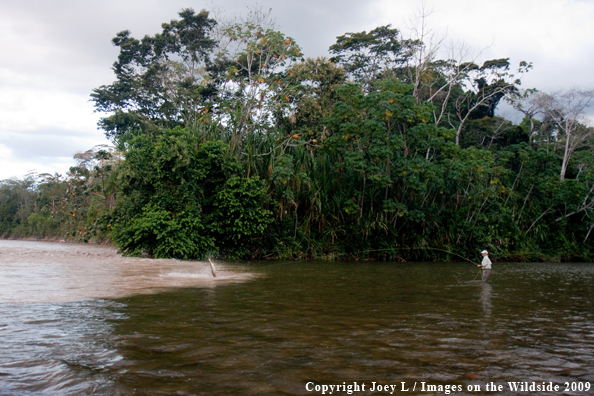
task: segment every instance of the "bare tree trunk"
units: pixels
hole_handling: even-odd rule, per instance
[[[565,175],[567,168],[569,157],[570,142],[571,136],[571,131],[567,132],[564,154],[562,163],[561,168],[560,177],[560,181],[563,182],[565,178]]]
[[[361,206],[360,211],[359,220],[361,220],[363,212],[364,200],[365,193],[366,177],[365,173],[363,173],[363,188],[361,202]]]
[[[594,135],[594,129],[586,127],[585,110],[590,107],[594,97],[594,90],[586,90],[572,89],[567,91],[550,94],[541,94],[536,97],[536,102],[545,114],[551,118],[555,122],[559,132],[564,132],[566,140],[560,174],[560,181],[564,181],[566,172],[571,156],[576,149],[583,145],[588,139]]]

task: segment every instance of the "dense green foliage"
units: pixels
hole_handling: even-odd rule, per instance
[[[193,258],[211,255],[240,258],[346,258],[400,260],[456,259],[456,255],[474,258],[481,249],[489,249],[494,257],[521,260],[593,260],[592,230],[594,226],[594,131],[583,122],[583,113],[594,96],[590,91],[569,91],[552,95],[519,90],[520,80],[507,59],[488,60],[481,66],[461,59],[437,60],[428,55],[423,42],[402,39],[398,30],[386,25],[368,32],[346,33],[330,49],[333,59],[301,59],[301,50],[290,37],[251,21],[218,27],[218,42],[210,35],[217,23],[205,12],[181,11],[181,20],[164,24],[162,33],[136,41],[126,30],[113,39],[121,53],[114,67],[116,82],[96,89],[92,95],[97,109],[108,114],[99,123],[118,150],[101,148],[77,155],[78,164],[68,177],[44,175],[0,183],[0,232],[4,237],[64,237],[113,241],[125,254],[161,257]],[[496,115],[496,108],[504,98],[526,116],[518,126]],[[522,61],[517,72],[524,73],[532,66]]]
[[[192,258],[215,253],[220,249],[232,255],[239,249],[254,242],[253,238],[260,236],[271,221],[271,213],[263,208],[266,193],[258,177],[246,178],[238,176],[240,169],[235,158],[228,155],[228,147],[220,141],[201,143],[184,129],[179,128],[148,135],[139,135],[129,142],[126,159],[120,168],[119,174],[121,190],[118,206],[114,213],[113,238],[125,253],[139,255],[145,252],[156,257]]]

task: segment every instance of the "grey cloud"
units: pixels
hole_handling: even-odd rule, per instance
[[[160,31],[161,23],[178,18],[178,13],[182,8],[191,7],[196,10],[222,8],[226,16],[241,15],[257,4],[264,10],[272,9],[281,31],[295,39],[307,57],[328,56],[328,47],[334,43],[336,37],[345,33],[372,29],[378,25],[378,15],[388,3],[375,0],[367,2],[351,0],[312,0],[292,1],[262,0],[252,3],[234,0],[205,1],[169,0],[142,1],[138,0],[104,0],[100,1],[82,0],[26,0],[22,1],[0,1],[0,44],[4,55],[0,60],[0,68],[24,76],[28,83],[11,77],[0,80],[0,85],[48,87],[87,96],[98,86],[111,83],[114,78],[110,68],[119,53],[110,41],[118,31],[128,29],[137,38]],[[511,57],[514,63],[523,60],[534,61],[535,69],[525,77],[525,86],[550,89],[563,85],[594,85],[594,77],[585,72],[594,56],[592,41],[585,45],[578,59],[556,59],[553,53],[549,59],[527,43],[519,42],[515,48],[492,48],[493,57]],[[393,27],[404,28],[401,20],[392,20]],[[403,7],[411,2],[393,2]],[[453,2],[449,7],[460,7]]]
[[[277,20],[280,30],[287,35],[293,37],[302,48],[305,55],[309,57],[328,56],[328,47],[335,43],[336,37],[345,33],[366,30],[376,27],[373,21],[373,16],[370,10],[374,9],[375,0],[366,2],[350,0],[341,1],[337,0],[320,1],[316,0],[305,0],[297,2],[282,2],[270,0],[264,0],[257,3],[264,10],[272,9],[272,16]],[[246,13],[247,6],[237,7],[238,2],[233,0],[222,0],[216,4],[225,10],[225,14],[229,15]]]
[[[43,128],[37,130],[14,132],[0,132],[0,143],[9,149],[13,157],[17,158],[21,161],[42,161],[55,160],[59,158],[72,158],[75,153],[90,149],[88,141],[97,140],[97,134],[88,132],[70,130],[55,128]]]
[[[32,77],[32,84],[44,84],[80,94],[88,95],[94,87],[114,81],[110,68],[117,56],[117,49],[111,44],[111,40],[117,32],[128,28],[136,38],[159,32],[161,23],[178,18],[177,14],[182,8],[191,7],[197,10],[218,7],[224,9],[226,15],[245,14],[248,8],[257,4],[265,10],[270,8],[282,31],[296,40],[307,57],[328,56],[328,47],[335,42],[335,37],[345,33],[371,29],[377,26],[378,14],[387,3],[380,4],[378,0],[367,2],[351,0],[312,0],[292,1],[262,0],[252,3],[234,0],[205,1],[201,2],[181,0],[157,0],[148,2],[139,0],[104,0],[100,1],[82,0],[26,0],[24,1],[0,1],[0,30],[12,29],[15,37],[0,37],[0,42],[5,56],[0,59],[0,68],[15,71]],[[558,60],[548,59],[536,53],[531,56],[529,42],[518,48],[509,48],[508,51],[526,51],[522,54],[505,53],[496,55],[535,61],[536,69],[532,74],[537,82],[531,85],[549,84],[549,75],[555,75],[557,80],[567,80],[593,85],[594,77],[585,76],[582,71],[559,77],[559,67],[573,67]],[[573,69],[584,68],[594,55],[591,44],[582,49],[579,62]],[[401,21],[393,20],[394,27],[403,28]],[[15,84],[15,81],[0,81],[0,84]]]
[[[178,12],[183,8],[191,7],[197,10],[218,7],[224,9],[226,15],[243,14],[247,12],[246,3],[234,0],[221,0],[215,4],[190,2],[180,0],[147,2],[138,0],[124,1],[106,0],[102,1],[58,0],[51,1],[31,0],[20,2],[0,2],[0,21],[17,39],[0,37],[0,43],[9,55],[0,59],[0,68],[14,71],[31,77],[31,84],[56,87],[80,94],[89,94],[93,88],[113,82],[111,66],[116,59],[118,51],[110,42],[116,33],[123,30],[130,30],[133,36],[138,38],[160,31],[162,23],[178,17]],[[301,47],[306,56],[325,56],[329,46],[335,42],[335,37],[349,31],[358,31],[370,27],[372,16],[368,11],[373,8],[373,3],[350,0],[344,1],[332,0],[323,2],[311,0],[296,2],[283,2],[267,0],[258,3],[265,11],[272,7],[272,13],[284,33],[294,38]],[[0,85],[18,84],[10,81],[0,81]]]

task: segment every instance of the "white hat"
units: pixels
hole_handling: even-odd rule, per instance
[[[484,253],[487,254],[489,253],[485,250],[484,249],[481,253],[482,254]]]

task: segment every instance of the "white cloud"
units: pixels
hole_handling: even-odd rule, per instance
[[[74,164],[72,157],[74,153],[86,150],[98,144],[108,143],[103,133],[95,128],[99,115],[93,112],[93,106],[88,101],[88,97],[62,90],[24,87],[5,87],[0,90],[0,180],[12,177],[18,177],[34,169],[39,172],[64,173]]]
[[[594,35],[594,2],[569,0],[451,0],[446,2],[427,3],[427,10],[434,10],[428,18],[428,24],[435,32],[446,33],[448,38],[454,41],[463,41],[476,49],[474,53],[483,52],[480,60],[509,57],[514,68],[522,60],[534,63],[534,69],[523,78],[524,86],[547,90],[576,85],[594,87],[594,76],[587,71],[594,60],[594,43],[591,39]],[[419,10],[420,1],[408,1],[382,0],[378,5],[383,11],[377,22],[383,24],[391,23],[395,26],[402,28],[412,15]]]
[[[43,129],[39,130],[12,132],[0,132],[0,180],[12,177],[20,177],[31,170],[35,170],[39,173],[64,173],[75,164],[73,157],[74,153],[85,151],[96,145],[109,143],[100,132],[95,133],[58,129]]]
[[[46,173],[53,174],[58,173],[63,175],[70,167],[75,165],[72,160],[57,161],[40,163],[40,162],[27,161],[17,160],[10,158],[8,160],[4,158],[2,153],[6,150],[0,144],[0,180],[3,180],[11,178],[21,178],[30,172],[41,173]]]
[[[98,117],[94,112],[93,105],[89,101],[89,97],[59,89],[32,88],[25,86],[5,87],[0,90],[0,131],[14,131],[29,130],[44,127],[53,127],[69,129],[95,130]]]

